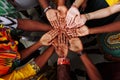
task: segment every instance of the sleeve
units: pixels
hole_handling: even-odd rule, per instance
[[[11,17],[4,16],[0,16],[0,24],[3,24],[5,26],[3,27],[12,28],[10,29],[15,28],[16,29],[18,25],[18,23],[17,19],[15,19]]]

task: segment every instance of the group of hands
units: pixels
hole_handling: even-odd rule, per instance
[[[51,9],[53,8],[49,9],[46,13],[46,16],[50,23],[50,24],[56,28],[60,26],[59,19],[60,18],[64,18],[66,22],[66,28],[71,28],[83,26],[86,22],[87,20],[86,16],[83,14],[84,15],[80,15],[80,13],[77,7],[76,7],[72,5],[70,9],[66,9],[68,8],[65,6],[58,6],[57,9]]]
[[[68,53],[68,49],[70,49],[70,50],[75,52],[79,52],[83,50],[82,42],[81,41],[78,37],[79,36],[84,36],[89,34],[89,32],[88,27],[84,25],[87,20],[86,16],[84,14],[80,14],[79,10],[74,6],[70,6],[72,7],[68,10],[66,7],[67,6],[58,6],[58,8],[56,9],[51,9],[53,8],[49,9],[46,13],[47,19],[48,19],[50,23],[53,28],[53,29],[49,31],[42,36],[40,40],[43,45],[47,45],[47,46],[52,44],[55,48],[56,52],[57,53],[59,57],[66,57]],[[66,35],[67,32],[67,37]],[[56,37],[57,35],[57,39]],[[69,45],[68,43],[69,41]]]

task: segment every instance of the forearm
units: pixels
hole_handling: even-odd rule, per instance
[[[65,5],[65,1],[67,0],[58,0],[58,6],[64,6]]]
[[[40,5],[44,8],[42,9],[44,9],[49,6],[49,0],[39,0]]]
[[[118,21],[110,24],[97,27],[91,28],[89,29],[89,33],[92,34],[106,33],[109,32],[119,32],[120,30],[120,21]]]
[[[41,23],[37,21],[26,19],[18,19],[18,24],[17,28],[20,29],[27,31],[47,31],[51,30],[51,26],[43,23]]]
[[[102,80],[102,78],[99,72],[91,61],[88,57],[87,54],[82,54],[80,57],[85,67],[87,72],[90,79],[91,80]]]
[[[37,42],[31,46],[25,49],[20,52],[21,54],[21,60],[26,58],[27,57],[35,51],[43,45],[38,41],[39,42]]]
[[[51,56],[54,51],[54,47],[52,46],[51,46],[46,50],[39,56],[35,59],[36,64],[41,68],[42,67],[43,67]]]
[[[110,16],[111,15],[120,11],[120,4],[117,4],[103,9],[102,9],[92,12],[88,13],[89,17],[88,15],[88,20],[97,19],[98,19]]]
[[[84,1],[85,0],[75,0],[73,4],[75,6],[78,8],[79,8]]]

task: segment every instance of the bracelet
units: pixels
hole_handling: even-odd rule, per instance
[[[70,64],[70,60],[67,58],[58,58],[57,65],[69,65]]]
[[[46,13],[50,8],[51,10],[51,6],[49,6],[44,9],[44,13]]]
[[[88,19],[89,21],[90,17],[89,13],[87,13],[85,14],[87,21]]]
[[[83,54],[82,51],[77,54],[79,56],[81,56]]]

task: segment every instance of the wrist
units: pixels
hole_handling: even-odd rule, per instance
[[[72,7],[78,8],[74,2],[72,5]]]
[[[84,51],[79,51],[81,52],[77,52],[79,53],[76,55],[81,56],[84,54]]]
[[[53,7],[49,6],[44,9],[44,13],[46,13],[49,9],[53,9],[51,8]]]
[[[89,34],[93,34],[93,33],[92,30],[93,32],[92,28],[89,28]]]
[[[91,14],[87,13],[85,14],[86,20],[90,20],[90,15]]]
[[[81,50],[77,55],[80,56],[83,54]]]

